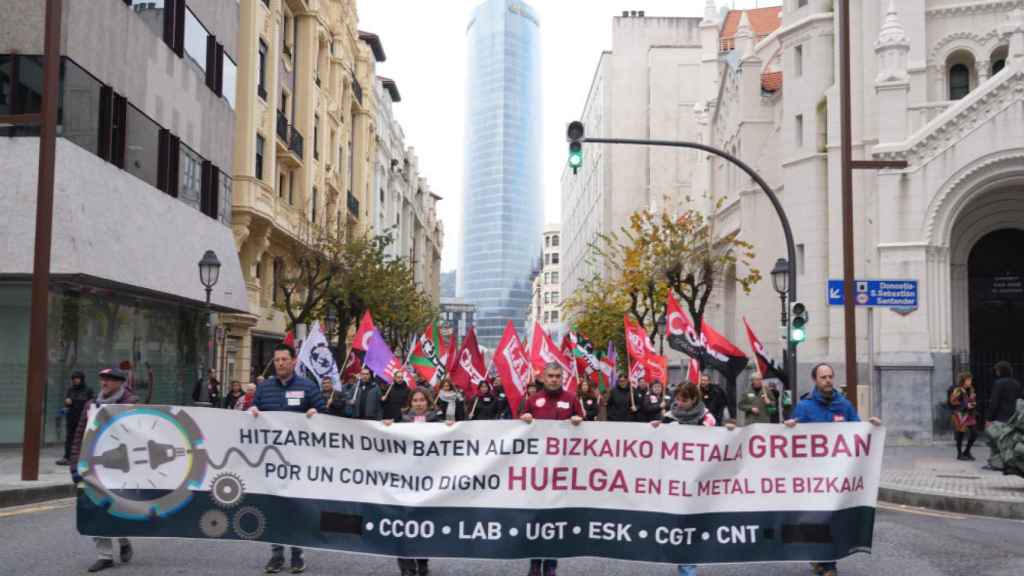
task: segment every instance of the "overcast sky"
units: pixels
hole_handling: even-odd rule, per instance
[[[444,198],[439,207],[445,230],[442,270],[449,271],[457,266],[460,244],[466,49],[465,31],[471,11],[482,0],[358,0],[360,29],[380,35],[388,60],[378,65],[378,74],[395,80],[403,100],[393,108],[406,136],[406,144],[416,148],[422,174],[429,180],[433,192]],[[564,125],[580,115],[601,50],[611,50],[611,19],[625,10],[644,10],[647,16],[703,16],[705,0],[526,0],[537,10],[541,23],[544,171],[543,180],[546,222],[560,221],[560,178],[565,156]],[[738,8],[779,5],[781,0],[717,0],[717,5]]]

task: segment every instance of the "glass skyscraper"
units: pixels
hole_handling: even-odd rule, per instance
[[[459,294],[469,303],[477,306],[476,327],[480,344],[489,347],[497,346],[507,321],[512,320],[522,336],[531,298],[531,272],[539,259],[543,218],[541,179],[541,123],[539,21],[532,7],[519,0],[488,0],[475,8],[467,29],[468,68],[467,72],[463,233],[459,272]]]

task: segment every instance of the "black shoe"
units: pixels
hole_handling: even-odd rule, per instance
[[[69,461],[66,457],[60,459],[55,462],[56,465],[61,466],[67,466],[71,463]]]
[[[133,549],[130,543],[128,543],[120,546],[120,561],[124,564],[128,563],[132,560],[133,556]]]
[[[969,451],[967,452],[965,452],[964,455],[968,461],[975,461],[976,459]]]
[[[271,560],[266,564],[265,569],[265,573],[271,574],[278,573],[283,569],[284,565],[284,558],[271,558]]]
[[[93,573],[101,571],[110,568],[114,566],[113,560],[109,559],[99,559],[92,565],[88,568],[88,572]]]
[[[957,460],[960,461],[967,461],[971,460],[966,454],[962,454],[957,456]]]
[[[290,572],[293,574],[298,574],[303,572],[306,568],[304,560],[300,557],[301,558],[292,558],[290,565]]]

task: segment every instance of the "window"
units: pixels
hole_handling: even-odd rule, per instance
[[[551,254],[551,264],[555,265],[559,264],[559,253],[556,252]]]
[[[261,39],[259,40],[258,67],[258,96],[266,101],[267,93],[266,89],[267,73],[267,56],[268,48],[266,43]]]
[[[235,110],[236,98],[237,66],[231,58],[224,54],[223,59],[222,92],[223,96],[231,108]]]
[[[318,191],[315,186],[312,188],[311,205],[311,222],[316,224],[317,220],[318,193]]]
[[[319,136],[320,118],[318,114],[314,115],[314,159],[319,159]]]
[[[216,218],[222,223],[227,226],[231,226],[231,210],[232,202],[233,180],[227,173],[219,172],[219,181],[220,185],[218,207]]]
[[[221,187],[220,180],[221,172],[209,161],[204,161],[202,167],[201,196],[201,204],[200,209],[203,214],[215,219],[219,219]]]
[[[552,272],[552,283],[557,284],[559,283],[559,273],[557,272]]]
[[[286,187],[286,179],[285,172],[281,171],[279,174],[279,178],[278,193],[279,198],[283,198],[285,193]]]
[[[296,176],[294,172],[289,172],[288,177],[288,201],[289,205],[294,205],[294,188]]]
[[[803,64],[803,48],[801,44],[795,47],[794,58],[795,76],[798,77],[802,76]]]
[[[179,185],[178,196],[180,200],[198,210],[201,206],[201,172],[203,160],[201,156],[182,143],[180,147],[179,174]]]
[[[157,188],[158,152],[160,126],[154,122],[131,104],[127,105],[126,122],[125,157],[123,169]]]
[[[69,59],[63,58],[61,62],[61,77],[62,83],[58,134],[94,154],[98,154],[100,96],[102,84]],[[2,63],[0,66],[0,113],[2,113],[4,96]]]
[[[1003,59],[993,61],[991,67],[991,75],[997,74],[1005,68],[1006,61],[1004,57]]]
[[[553,235],[551,239],[551,246],[554,247],[558,247],[559,245],[559,236],[557,235]]]
[[[0,54],[0,114],[11,114],[11,110],[12,94],[14,83],[13,77],[14,73],[13,69],[15,56],[4,54]]]
[[[544,264],[545,266],[550,264],[551,256],[551,254],[545,254],[544,257]]]
[[[209,33],[202,24],[195,16],[190,9],[186,9],[185,14],[185,25],[184,48],[185,52],[188,56],[199,68],[205,72],[207,68],[207,40]]]
[[[559,313],[557,310],[553,310],[552,312],[551,310],[551,322],[558,322],[559,320]]]
[[[545,247],[550,247],[551,243],[551,237],[549,236],[545,236]]]
[[[954,64],[949,70],[949,96],[950,100],[959,100],[966,96],[970,90],[970,71],[967,65],[963,64]]]
[[[556,291],[552,293],[552,303],[555,304],[559,304],[560,302],[560,293]]]
[[[550,304],[550,292],[544,292],[543,296],[543,300],[544,304]]]
[[[272,303],[277,304],[279,300],[279,294],[281,286],[283,269],[283,263],[280,258],[274,258],[272,265]]]
[[[796,148],[803,148],[803,134],[804,124],[802,115],[795,115],[795,125],[794,130],[795,144]]]
[[[255,175],[258,180],[263,178],[264,148],[264,138],[257,133],[256,140]]]

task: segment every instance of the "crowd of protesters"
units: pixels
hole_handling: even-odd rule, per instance
[[[623,379],[602,393],[584,378],[574,393],[565,389],[561,366],[548,363],[513,412],[499,377],[481,382],[469,399],[446,377],[435,387],[421,380],[411,390],[401,377],[389,383],[364,369],[353,379],[337,388],[329,377],[317,384],[296,373],[296,355],[293,347],[283,344],[274,349],[274,375],[256,384],[231,383],[219,405],[227,409],[246,410],[257,419],[262,412],[287,411],[303,413],[309,418],[321,413],[340,417],[381,421],[386,427],[396,423],[431,423],[451,425],[462,420],[518,419],[529,424],[536,420],[566,420],[575,425],[594,420],[648,423],[655,427],[665,424],[736,427],[735,419],[727,413],[726,392],[702,374],[700,384],[684,383],[667,390],[659,384],[632,383]],[[79,416],[69,436],[68,462],[74,480],[78,483],[78,460],[86,419],[81,417],[92,404],[133,403],[137,401],[126,385],[126,374],[115,368],[101,371],[99,396],[85,387],[85,374],[75,373],[67,404]],[[833,370],[826,364],[819,364],[812,372],[816,387],[795,407],[792,418],[783,422],[788,427],[801,422],[859,421],[858,413],[840,391],[832,387]],[[748,391],[738,401],[746,423],[778,422],[776,394],[756,374]],[[95,537],[98,559],[89,572],[101,571],[114,565],[113,540]],[[429,574],[429,560],[421,558],[399,558],[398,565],[401,576],[424,576]],[[538,558],[530,561],[529,576],[556,576],[558,560]],[[271,545],[271,556],[264,569],[269,574],[285,570],[285,546]],[[294,574],[305,570],[303,549],[291,546],[288,568]],[[128,563],[134,554],[128,539],[119,539],[119,561]],[[835,564],[814,564],[816,574],[835,574]],[[679,565],[679,574],[696,574],[696,566]],[[961,392],[962,403],[970,404],[970,397]]]

